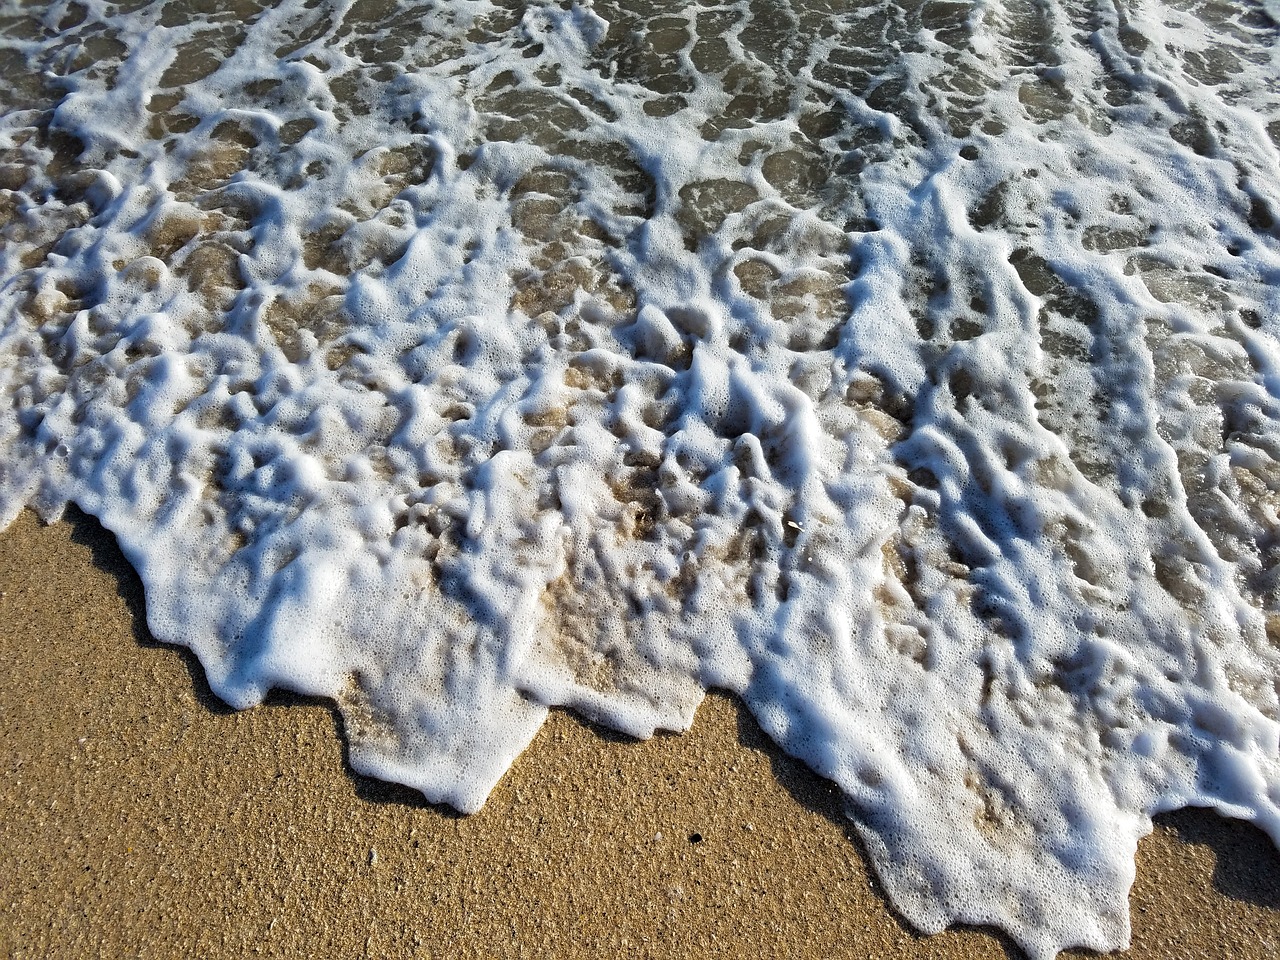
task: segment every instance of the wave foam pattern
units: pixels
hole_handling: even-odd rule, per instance
[[[243,708],[277,685],[339,700],[355,767],[472,812],[558,703],[636,736],[688,727],[707,686],[736,690],[779,745],[840,785],[894,907],[922,931],[958,922],[1000,925],[1034,956],[1126,944],[1134,849],[1154,812],[1199,803],[1255,822],[1280,841],[1280,267],[1276,27],[1265,4],[1146,0],[486,2],[76,2],[4,8],[0,287],[3,520],[30,503],[51,517],[73,500],[113,530],[143,578],[153,633],[197,652],[218,695]]]

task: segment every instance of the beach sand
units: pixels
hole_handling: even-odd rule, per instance
[[[986,931],[957,930],[921,939],[897,920],[878,890],[831,787],[771,746],[736,700],[709,696],[689,734],[636,743],[557,711],[477,816],[464,817],[426,805],[415,792],[352,775],[344,761],[340,724],[325,704],[277,695],[261,708],[234,713],[214,699],[190,655],[155,643],[146,630],[140,584],[107,533],[81,513],[46,528],[26,512],[0,538],[0,739],[5,772],[0,799],[0,955],[7,957],[532,957],[689,956],[964,958],[1018,956],[1016,949]],[[1208,813],[1188,811],[1161,818],[1155,833],[1140,845],[1133,903],[1133,958],[1280,956],[1280,856],[1261,831]]]

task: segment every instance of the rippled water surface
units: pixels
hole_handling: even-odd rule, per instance
[[[1280,841],[1280,16],[1274,1],[1094,0],[619,2],[76,2],[0,4],[0,515],[79,504],[115,532],[145,581],[151,630],[197,652],[222,698],[249,707],[278,685],[340,701],[357,769],[418,787],[431,799],[474,811],[556,704],[637,736],[688,726],[708,686],[739,692],[772,738],[840,785],[894,907],[925,932],[958,921],[1001,925],[1036,958],[1070,945],[1125,945],[1134,848],[1152,813],[1196,803],[1256,822]]]

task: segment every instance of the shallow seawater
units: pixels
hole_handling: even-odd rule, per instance
[[[358,770],[417,787],[430,799],[474,811],[556,704],[635,736],[688,728],[708,687],[735,690],[778,744],[839,785],[894,907],[924,932],[960,922],[1000,925],[1037,958],[1073,944],[1108,950],[1127,943],[1134,847],[1155,813],[1194,804],[1253,821],[1280,841],[1280,15],[1275,3],[1107,0],[623,2],[84,2],[0,5],[0,393],[0,514],[8,522],[27,504],[52,517],[73,501],[112,529],[145,582],[151,631],[197,652],[218,695],[243,708],[280,686],[340,702]]]

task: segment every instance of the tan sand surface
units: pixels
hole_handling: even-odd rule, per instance
[[[830,786],[772,748],[739,704],[723,695],[709,697],[691,733],[636,744],[557,712],[478,815],[465,819],[425,805],[416,793],[352,775],[344,763],[340,727],[325,705],[278,695],[262,708],[234,714],[212,697],[191,657],[153,642],[145,627],[140,586],[109,535],[83,514],[46,528],[27,512],[0,539],[0,755],[6,768],[0,796],[0,957],[700,957],[1001,958],[1018,952],[984,931],[956,931],[920,939],[896,919],[877,890]],[[1280,856],[1262,832],[1206,812],[1167,815],[1139,849],[1132,958],[1280,957]]]

